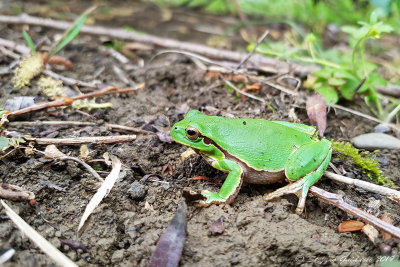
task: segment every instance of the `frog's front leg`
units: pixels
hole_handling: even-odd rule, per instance
[[[302,146],[293,152],[289,158],[285,166],[285,175],[292,183],[271,193],[264,196],[264,200],[268,201],[287,194],[294,193],[300,198],[296,210],[296,214],[300,214],[304,211],[305,201],[308,193],[309,187],[316,183],[321,177],[328,166],[330,160],[332,151],[331,144],[327,139],[323,139],[320,141],[307,144]]]
[[[239,191],[242,183],[242,177],[243,171],[240,165],[233,161],[225,158],[220,160],[212,162],[213,167],[218,169],[229,173],[220,190],[220,192],[210,192],[205,190],[201,194],[207,199],[203,201],[200,201],[200,205],[204,206],[208,206],[212,204],[219,204],[223,203],[228,204],[232,203]]]

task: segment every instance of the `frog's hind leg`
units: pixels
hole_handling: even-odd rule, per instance
[[[293,154],[288,160],[285,173],[287,177],[292,183],[271,193],[264,196],[264,200],[269,201],[273,199],[284,195],[293,193],[299,196],[299,200],[296,213],[300,214],[304,211],[305,201],[308,193],[309,187],[318,181],[328,166],[331,158],[331,143],[324,139],[319,142],[311,143],[301,147],[293,153]]]

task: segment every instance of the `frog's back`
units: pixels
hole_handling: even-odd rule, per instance
[[[202,135],[206,136],[213,140],[218,146],[222,148],[230,154],[238,158],[254,169],[261,170],[279,171],[284,169],[285,160],[281,160],[289,157],[295,148],[312,140],[311,134],[316,130],[313,127],[292,123],[259,119],[243,119],[239,118],[231,119],[213,116],[204,116],[203,122],[199,123],[198,128]]]

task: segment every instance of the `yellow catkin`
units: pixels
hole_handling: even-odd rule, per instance
[[[13,82],[15,88],[20,89],[28,85],[29,85],[30,81],[36,76],[42,72],[43,66],[42,54],[40,53],[34,53],[29,56],[25,58],[21,61],[19,65],[16,69],[14,73]]]
[[[38,82],[38,85],[42,92],[47,96],[54,100],[64,97],[68,97],[63,87],[62,81],[53,79],[54,78],[49,77],[41,76]]]

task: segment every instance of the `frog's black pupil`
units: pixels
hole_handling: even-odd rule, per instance
[[[193,130],[187,130],[187,134],[191,136],[195,135],[197,133]]]

